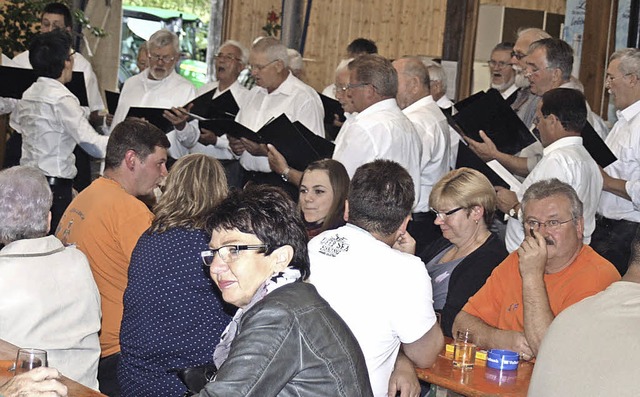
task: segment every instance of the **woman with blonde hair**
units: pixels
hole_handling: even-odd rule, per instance
[[[204,229],[207,217],[227,195],[227,183],[223,167],[216,159],[202,154],[192,154],[181,158],[174,164],[168,176],[165,191],[154,208],[155,218],[150,228],[142,235],[133,251],[130,264],[128,285],[124,295],[124,311],[120,336],[122,356],[118,370],[118,378],[123,396],[180,396],[187,390],[176,374],[167,371],[174,368],[184,368],[213,364],[213,348],[232,317],[224,312],[219,292],[201,264],[200,252],[207,249],[210,236]]]
[[[420,255],[428,270],[433,288],[434,309],[441,312],[441,325],[445,336],[451,336],[453,321],[468,299],[480,289],[492,271],[507,255],[504,243],[494,234],[488,228],[492,221],[496,208],[496,194],[494,188],[485,176],[476,170],[468,168],[460,168],[450,172],[434,185],[429,198],[429,204],[436,217],[434,223],[441,227],[442,237],[430,244]]]

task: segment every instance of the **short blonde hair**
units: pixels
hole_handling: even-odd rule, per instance
[[[432,208],[441,207],[447,204],[466,208],[469,214],[473,206],[481,206],[484,210],[484,221],[487,226],[491,224],[496,208],[496,204],[497,200],[495,190],[489,181],[483,174],[476,170],[469,168],[463,167],[450,172],[443,177],[434,185],[429,198],[429,204]]]
[[[192,229],[204,229],[207,217],[211,212],[228,194],[227,179],[223,168],[219,161],[212,157],[201,154],[191,154],[181,158],[174,164],[169,173],[165,190],[154,209],[155,217],[149,231],[161,233],[176,227],[182,227]]]

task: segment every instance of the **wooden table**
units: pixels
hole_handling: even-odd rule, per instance
[[[529,362],[520,362],[517,371],[500,371],[487,367],[485,360],[476,360],[473,369],[465,370],[453,368],[452,361],[453,355],[443,350],[439,355],[436,362],[431,368],[426,369],[416,368],[419,379],[469,397],[503,396],[508,397],[526,397],[533,368],[533,364]],[[446,343],[451,343],[449,339]]]
[[[1,339],[0,340],[0,384],[3,384],[13,376],[13,372],[8,371],[15,361],[18,349],[19,348]],[[68,387],[68,396],[71,397],[107,397],[106,396],[66,377],[62,377],[61,382]]]

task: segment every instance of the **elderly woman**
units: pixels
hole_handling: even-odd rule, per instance
[[[120,336],[121,346],[121,360],[118,370],[118,378],[123,396],[180,396],[187,390],[176,374],[168,369],[193,367],[212,363],[213,345],[231,319],[224,311],[219,292],[201,265],[200,252],[207,248],[210,235],[204,230],[206,218],[227,194],[227,185],[224,170],[216,159],[202,154],[192,154],[181,158],[173,166],[168,176],[165,191],[154,209],[155,217],[150,228],[140,238],[132,254],[129,270],[128,285],[124,295],[124,310]]]
[[[271,186],[252,186],[241,192],[232,193],[214,212],[207,223],[212,235],[209,250],[202,252],[202,259],[209,268],[211,276],[222,292],[223,300],[240,307],[215,350],[214,360],[219,369],[214,381],[208,383],[200,393],[200,397],[223,396],[263,397],[278,396],[334,396],[355,397],[372,395],[363,355],[357,342],[348,327],[326,301],[321,298],[312,284],[301,282],[309,276],[309,260],[304,226],[293,203],[282,190]]]
[[[17,166],[0,171],[0,243],[5,245],[0,251],[0,338],[17,346],[34,347],[47,350],[49,365],[57,368],[68,377],[94,389],[98,387],[97,375],[100,350],[98,335],[100,328],[100,296],[86,257],[81,251],[72,246],[66,247],[54,236],[47,236],[51,219],[52,192],[43,173],[39,169],[28,166]]]
[[[345,224],[344,218],[345,204],[349,188],[349,177],[345,168],[340,162],[330,159],[322,159],[309,164],[302,176],[298,205],[302,213],[309,239],[328,229],[334,229]]]
[[[451,336],[453,321],[468,299],[479,290],[493,270],[507,255],[504,243],[494,234],[488,230],[496,209],[496,197],[495,190],[486,177],[479,172],[469,168],[460,168],[445,175],[433,188],[429,198],[431,209],[436,215],[435,223],[441,227],[442,237],[429,245],[420,255],[428,270],[433,287],[434,309],[441,311],[441,326],[445,335]]]

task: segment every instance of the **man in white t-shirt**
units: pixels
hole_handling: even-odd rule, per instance
[[[356,337],[364,354],[375,397],[394,396],[404,382],[397,382],[391,371],[406,366],[431,367],[443,346],[443,337],[433,307],[431,283],[425,267],[421,260],[413,255],[416,243],[406,231],[414,198],[414,188],[412,178],[402,166],[390,160],[376,160],[358,168],[352,180],[347,203],[348,224],[337,229],[326,231],[310,241],[309,252],[311,263],[310,281],[345,321]],[[415,390],[406,395],[413,396],[419,393]]]

